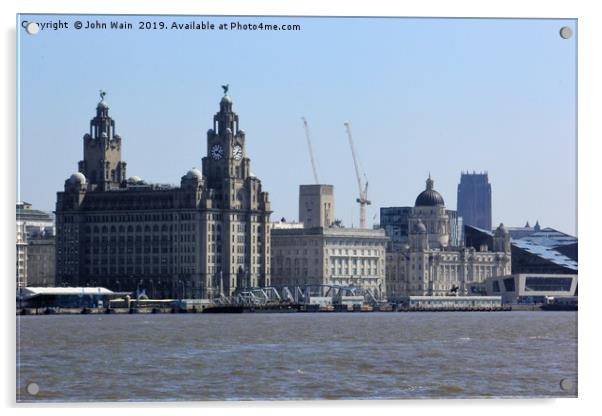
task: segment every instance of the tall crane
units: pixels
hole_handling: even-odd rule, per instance
[[[360,213],[359,228],[366,228],[366,205],[370,205],[372,203],[368,199],[368,182],[365,173],[363,173],[365,181],[365,185],[362,184],[362,181],[357,157],[352,137],[350,123],[346,121],[344,124],[346,128],[353,159],[357,179],[359,194],[359,198],[356,199],[360,206]]]
[[[312,168],[314,179],[316,184],[319,184],[319,182],[316,165],[314,157],[313,150],[311,143],[308,124],[306,119],[304,118],[306,117],[301,117],[302,121],[303,121],[306,138],[309,151]]]

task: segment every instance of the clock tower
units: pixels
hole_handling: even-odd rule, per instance
[[[220,109],[213,119],[213,127],[207,131],[207,154],[202,160],[202,174],[205,180],[206,186],[202,202],[205,212],[204,226],[208,230],[216,229],[215,233],[207,231],[206,236],[212,239],[206,241],[207,253],[206,272],[208,277],[206,285],[214,293],[232,294],[239,288],[270,285],[270,228],[269,217],[271,213],[268,193],[262,191],[261,181],[250,172],[250,159],[246,156],[245,141],[245,132],[239,128],[239,117],[232,109],[232,99],[227,94],[227,86],[224,86],[224,95],[220,102]]]
[[[246,157],[245,146],[245,132],[239,128],[239,122],[238,115],[232,111],[232,100],[228,95],[224,95],[220,102],[220,111],[215,114],[213,121],[213,128],[207,132],[207,155],[203,160],[203,174],[208,179],[211,186],[221,187],[222,181],[226,178],[236,179],[244,181],[250,174],[250,160]]]

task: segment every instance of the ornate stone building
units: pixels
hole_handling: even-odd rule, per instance
[[[103,94],[90,125],[90,132],[84,136],[84,160],[79,162],[79,171],[65,181],[64,191],[57,193],[56,215],[57,237],[56,264],[57,284],[73,286],[103,286],[116,291],[132,291],[144,289],[149,296],[167,298],[199,298],[232,293],[240,286],[258,286],[270,284],[270,204],[267,192],[262,191],[261,181],[250,172],[250,159],[246,155],[246,135],[239,125],[238,115],[232,111],[232,99],[226,95],[221,99],[219,112],[214,116],[212,128],[207,132],[207,154],[202,159],[202,172],[194,167],[181,177],[180,187],[148,183],[136,176],[126,179],[126,163],[121,160],[122,139],[115,131],[115,122],[109,115],[109,108]]]
[[[450,245],[450,223],[443,198],[434,188],[434,181],[429,177],[426,182],[426,189],[419,194],[408,220],[409,243],[397,250],[388,251],[386,256],[387,272],[386,280],[388,297],[393,300],[412,295],[444,295],[449,293],[470,294],[469,288],[489,277],[510,274],[510,235],[502,224],[495,232],[492,252],[485,247],[458,247]]]

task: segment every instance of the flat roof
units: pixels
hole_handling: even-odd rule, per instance
[[[23,287],[18,289],[17,290],[17,295],[24,299],[34,298],[33,297],[45,295],[49,296],[86,295],[110,295],[115,293],[103,287]]]

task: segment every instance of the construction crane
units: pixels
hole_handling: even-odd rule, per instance
[[[362,184],[362,181],[357,157],[352,137],[350,123],[346,121],[344,124],[346,128],[353,159],[357,180],[359,192],[359,198],[356,199],[360,206],[360,213],[359,228],[366,228],[366,205],[370,205],[372,203],[368,199],[368,182],[365,173],[363,173],[365,181],[365,185]]]
[[[314,179],[316,184],[319,184],[319,182],[316,165],[314,157],[313,150],[311,143],[308,124],[306,119],[304,118],[306,117],[301,117],[302,121],[303,121],[306,138],[309,151],[312,168]]]

